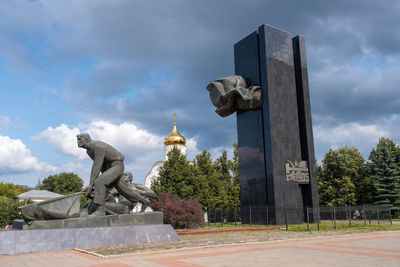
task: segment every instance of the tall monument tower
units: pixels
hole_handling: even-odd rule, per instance
[[[286,213],[290,223],[301,223],[305,220],[306,207],[316,208],[319,204],[318,199],[316,168],[312,127],[305,44],[303,35],[292,38],[291,33],[266,25],[262,25],[255,31],[234,45],[235,65],[235,76],[224,77],[212,82],[207,86],[212,102],[217,108],[216,112],[222,116],[227,116],[236,111],[237,116],[241,211],[242,223],[267,224],[285,224]]]
[[[318,198],[316,168],[312,127],[308,81],[305,41],[303,36],[292,37],[291,33],[266,25],[262,25],[254,32],[234,45],[235,63],[235,74],[248,78],[260,85],[263,89],[263,107],[257,110],[237,111],[237,118],[239,155],[239,169],[241,185],[241,201],[243,218],[245,222],[249,220],[246,211],[251,206],[256,215],[259,210],[258,216],[252,221],[266,222],[267,218],[274,224],[283,224],[285,219],[285,208],[288,212],[289,221],[300,223],[304,221],[306,206],[318,207]],[[301,176],[305,171],[308,175],[308,180]],[[267,212],[265,208],[267,204],[269,208]],[[299,166],[302,161],[304,166]]]

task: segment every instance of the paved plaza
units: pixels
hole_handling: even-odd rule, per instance
[[[24,254],[9,256],[0,256],[0,266],[36,266],[40,267],[55,266],[65,266],[100,267],[113,266],[117,267],[132,266],[160,266],[183,267],[216,266],[249,266],[253,267],[258,266],[396,266],[400,266],[400,231],[383,232],[347,235],[275,241],[230,245],[225,245],[203,248],[192,248],[169,251],[140,253],[128,255],[114,256],[104,258],[72,250],[47,253]]]

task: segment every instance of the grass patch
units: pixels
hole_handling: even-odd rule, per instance
[[[220,223],[213,224],[207,225],[203,227],[199,228],[202,229],[209,229],[225,227],[269,227],[266,225],[257,225],[251,224],[253,225],[248,224],[244,224],[238,223],[236,225],[233,223],[224,223],[223,225]],[[268,225],[271,226],[275,227],[275,225]]]
[[[385,231],[400,230],[400,224],[395,224],[391,225],[389,221],[382,221],[380,225],[375,220],[371,224],[367,221],[366,226],[362,220],[353,220],[350,228],[349,221],[336,221],[336,229],[331,221],[322,221],[319,226],[319,231],[347,231],[362,232],[381,231]],[[286,225],[256,225],[244,224],[236,223],[236,227],[234,223],[224,223],[222,226],[219,222],[215,224],[207,225],[205,227],[197,228],[198,229],[215,229],[229,227],[234,227],[238,228],[243,227],[278,227],[282,230],[286,231]],[[304,232],[308,231],[306,222],[305,224],[289,225],[289,231],[298,232]],[[318,224],[310,224],[310,231],[318,231]],[[400,221],[400,219],[393,219],[393,221]]]
[[[400,230],[400,225],[391,225],[388,223],[377,225],[379,224],[370,224],[364,225],[364,223],[360,223],[356,222],[351,224],[351,228],[349,223],[339,222],[336,223],[336,230],[332,222],[321,222],[319,227],[319,231],[347,231],[362,232],[381,231],[385,231]],[[289,231],[299,232],[308,231],[306,222],[298,225],[289,225]],[[318,231],[318,224],[310,224],[310,231]],[[282,227],[285,228],[285,226]]]

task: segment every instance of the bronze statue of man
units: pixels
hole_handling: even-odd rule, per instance
[[[138,194],[132,191],[126,184],[121,181],[121,176],[124,170],[124,163],[123,163],[125,156],[120,152],[110,145],[100,141],[94,140],[86,133],[81,133],[77,135],[78,147],[86,149],[89,156],[93,161],[90,178],[90,183],[84,190],[86,196],[89,196],[94,188],[93,209],[91,210],[90,215],[97,216],[105,215],[105,203],[107,195],[106,188],[115,187],[120,194],[128,200],[132,202],[140,201],[144,203],[148,203],[148,201]]]

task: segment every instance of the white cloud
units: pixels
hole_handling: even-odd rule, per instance
[[[352,144],[356,144],[360,142],[366,142],[368,143],[373,142],[377,142],[380,137],[385,136],[389,136],[389,132],[382,129],[380,129],[378,125],[363,125],[356,123],[349,123],[347,124],[343,124],[336,127],[330,128],[320,125],[316,126],[314,130],[315,134],[315,138],[323,142],[334,144],[343,144],[347,143]]]
[[[75,156],[77,159],[81,160],[87,158],[86,151],[77,146],[76,135],[82,132],[87,132],[95,140],[100,140],[110,144],[125,154],[131,161],[145,153],[154,149],[162,149],[163,145],[163,138],[150,133],[144,130],[139,129],[133,124],[129,123],[115,124],[105,121],[98,120],[92,122],[84,128],[70,127],[64,124],[54,128],[53,127],[49,127],[44,131],[33,137],[36,140],[43,140],[51,143],[56,150],[62,154]]]
[[[107,143],[109,143],[116,147],[122,151],[135,157],[139,156],[139,151],[143,151],[155,149],[162,149],[163,145],[163,137],[152,134],[145,130],[140,129],[135,125],[131,123],[124,123],[117,125],[106,121],[98,120],[90,123],[89,127],[85,131],[91,135],[93,139],[101,140]]]
[[[228,152],[227,153],[228,159],[233,159],[234,150],[233,146],[229,147],[228,147],[218,146],[220,147],[215,147],[210,149],[210,151],[209,151],[213,160],[215,160],[221,157],[222,153],[224,150]]]
[[[30,151],[21,140],[17,139],[12,139],[7,136],[0,136],[0,172],[4,173],[7,172],[19,172],[42,171],[53,172],[57,171],[57,167],[40,161],[32,155]]]
[[[327,145],[331,148],[336,149],[339,147],[348,146],[353,146],[359,149],[362,154],[367,158],[371,150],[378,142],[380,137],[385,137],[390,138],[390,131],[387,131],[385,126],[375,125],[374,124],[362,125],[358,123],[348,123],[331,128],[326,125],[319,125],[314,127],[314,134],[316,146],[323,146]],[[321,157],[323,156],[319,155]]]
[[[190,161],[192,161],[195,157],[198,154],[202,152],[197,148],[197,140],[194,138],[188,138],[190,139],[186,139],[186,149],[187,159]]]
[[[60,91],[56,88],[51,87],[43,86],[41,89],[43,92],[54,95],[58,95],[60,93],[57,91]]]
[[[9,125],[11,121],[9,117],[5,116],[0,116],[0,126],[4,126]]]
[[[79,161],[73,161],[69,162],[60,166],[60,171],[65,172],[81,172],[85,170],[86,170],[86,166]]]
[[[164,160],[164,136],[155,135],[146,130],[140,129],[135,125],[130,123],[115,124],[109,121],[97,120],[87,125],[79,124],[79,127],[72,127],[62,124],[54,128],[50,127],[33,137],[34,140],[40,140],[48,142],[53,145],[56,151],[65,155],[73,155],[77,160],[88,159],[85,150],[77,147],[76,139],[76,135],[81,132],[87,132],[91,136],[93,140],[101,140],[113,146],[125,155],[126,170],[133,172],[140,182],[156,161]],[[79,173],[83,173],[83,171],[91,168],[76,162],[71,162],[59,168],[62,170],[67,170]],[[186,146],[189,161],[200,151],[197,148],[197,141],[193,138],[188,138]]]
[[[52,144],[55,149],[59,152],[65,155],[71,155],[76,157],[79,159],[83,159],[87,157],[85,150],[78,148],[76,139],[76,135],[81,131],[77,127],[71,128],[64,124],[62,124],[55,128],[49,127],[44,131],[33,137],[33,140],[44,140]]]

